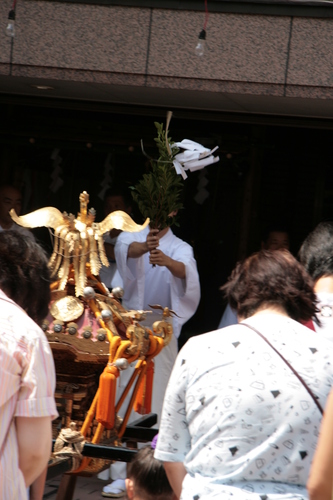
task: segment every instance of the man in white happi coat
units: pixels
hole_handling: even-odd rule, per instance
[[[177,340],[180,334],[182,326],[194,315],[200,300],[200,285],[196,262],[193,255],[193,250],[191,246],[173,234],[169,226],[160,231],[148,227],[138,233],[120,233],[115,248],[115,255],[118,268],[124,283],[123,305],[128,309],[141,310],[151,310],[150,305],[158,304],[171,309],[178,315],[172,317],[173,327],[173,336],[171,342],[155,359],[155,370],[152,400],[152,411],[160,416],[167,383],[177,355]],[[155,320],[161,319],[162,311],[147,314],[146,320],[140,323],[151,327]]]
[[[116,287],[123,287],[122,279],[117,268],[117,265],[115,260],[114,249],[117,239],[121,231],[116,229],[111,229],[111,231],[103,236],[105,249],[106,254],[110,265],[107,267],[103,265],[99,274],[101,280],[107,287],[110,290]],[[121,186],[114,186],[106,191],[104,198],[104,215],[105,217],[111,213],[120,210],[130,214],[132,209],[128,194],[125,188]]]
[[[180,334],[181,328],[194,314],[199,304],[200,298],[200,285],[197,265],[193,255],[193,250],[190,245],[173,234],[169,226],[160,231],[148,227],[137,233],[131,233],[123,232],[119,235],[114,249],[118,270],[123,280],[124,286],[124,294],[122,302],[127,309],[142,310],[151,310],[150,305],[158,304],[163,307],[168,307],[176,312],[177,316],[173,316],[173,334],[171,342],[154,358],[155,366],[151,411],[160,417],[162,410],[164,395],[178,351],[177,340]],[[111,498],[115,498],[125,491],[125,481],[117,478],[126,478],[125,465],[119,462],[111,466],[111,478],[115,481],[103,488],[102,496]],[[140,321],[141,325],[151,326],[156,321],[162,319],[162,311],[147,314],[145,321]],[[124,389],[134,370],[128,369],[120,373],[118,382],[120,388]],[[132,412],[129,423],[137,418],[137,414]],[[122,408],[119,415],[123,416],[124,409]],[[124,405],[130,400],[128,395]]]
[[[198,306],[200,299],[200,285],[196,262],[193,255],[193,250],[191,246],[174,235],[171,229],[167,227],[160,231],[148,227],[137,233],[122,232],[118,237],[114,250],[118,270],[123,280],[124,294],[122,302],[124,306],[130,310],[151,310],[150,305],[158,304],[171,309],[176,312],[177,316],[173,316],[173,334],[171,342],[154,359],[155,367],[151,411],[160,417],[165,392],[178,350],[177,341],[183,324],[193,316]],[[103,488],[102,496],[106,497],[115,498],[125,492],[125,482],[122,478],[126,478],[125,465],[118,462],[111,466],[110,476],[114,481]],[[147,314],[145,322],[140,320],[140,324],[151,327],[155,321],[162,319],[162,311]],[[133,372],[133,367],[120,373],[118,381],[120,389],[124,389]],[[129,400],[128,396],[120,412],[120,416],[124,415],[125,407]],[[133,411],[128,422],[135,420],[139,416]]]

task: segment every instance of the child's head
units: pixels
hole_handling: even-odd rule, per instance
[[[173,492],[166,475],[163,464],[160,460],[154,458],[154,451],[150,446],[142,448],[138,451],[128,466],[128,470],[126,482],[126,489],[129,500],[172,500],[173,496]]]

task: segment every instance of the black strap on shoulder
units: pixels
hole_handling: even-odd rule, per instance
[[[269,342],[267,338],[252,326],[243,322],[238,324],[245,326],[249,328],[259,335],[283,360],[299,380],[308,392],[314,401],[318,408],[321,413],[322,415],[323,413],[323,409],[320,404],[317,398],[309,387],[303,379],[299,374],[293,367],[276,348]]]

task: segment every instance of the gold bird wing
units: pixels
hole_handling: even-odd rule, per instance
[[[97,227],[96,232],[101,235],[106,233],[113,229],[118,229],[123,231],[132,232],[137,232],[142,230],[148,225],[150,220],[147,218],[143,225],[136,224],[130,216],[126,212],[120,211],[114,211],[107,216],[101,223],[97,223]]]
[[[57,209],[53,207],[45,207],[22,216],[17,215],[14,209],[10,209],[10,215],[14,222],[23,227],[29,228],[44,227],[50,227],[56,229],[60,225],[64,223],[63,214]]]

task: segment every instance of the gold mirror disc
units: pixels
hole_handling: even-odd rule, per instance
[[[53,302],[50,308],[50,312],[53,317],[58,320],[63,320],[61,321],[67,322],[72,321],[80,317],[84,311],[84,307],[80,300],[76,297],[72,296],[66,296]]]

